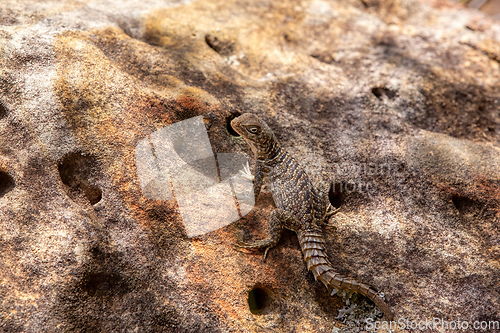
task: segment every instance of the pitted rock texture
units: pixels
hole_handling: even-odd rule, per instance
[[[150,134],[177,121],[203,114],[214,152],[251,153],[241,138],[235,136],[228,122],[238,114],[252,111],[267,121],[281,141],[340,210],[325,233],[331,261],[338,272],[358,278],[383,292],[397,319],[483,321],[500,320],[500,24],[481,13],[449,2],[400,0],[212,1],[57,1],[3,0],[0,13],[0,326],[1,332],[324,332],[361,330],[371,308],[367,299],[351,300],[358,308],[367,307],[365,318],[344,311],[341,297],[330,297],[306,270],[295,234],[288,231],[264,263],[261,255],[234,251],[233,242],[266,237],[266,220],[272,210],[270,193],[262,193],[253,212],[238,222],[194,239],[187,238],[176,201],[147,200],[141,193],[134,158],[135,145]]]

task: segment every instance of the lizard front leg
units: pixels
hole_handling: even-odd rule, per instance
[[[253,242],[239,242],[233,245],[237,247],[247,249],[256,249],[265,248],[264,256],[264,260],[266,259],[268,251],[278,243],[283,231],[283,226],[294,225],[298,225],[299,223],[297,219],[294,215],[287,211],[279,209],[275,209],[271,214],[269,221],[270,237],[262,240],[258,240]]]
[[[254,181],[254,197],[256,201],[257,199],[257,198],[261,191],[264,181],[264,176],[263,169],[262,165],[258,162],[257,163],[255,173],[253,181]]]

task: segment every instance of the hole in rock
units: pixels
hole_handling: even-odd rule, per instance
[[[375,87],[371,89],[372,92],[377,98],[381,100],[385,96],[390,99],[392,99],[396,96],[396,92],[387,88],[383,87]]]
[[[0,119],[5,117],[7,113],[7,109],[6,108],[2,102],[0,102]]]
[[[248,298],[248,303],[251,313],[256,314],[262,314],[262,312],[268,308],[270,302],[270,298],[268,292],[264,288],[260,287],[255,287],[249,291]]]
[[[471,215],[477,212],[479,212],[482,205],[478,202],[477,201],[470,198],[458,195],[454,195],[453,197],[452,195],[452,201],[455,207],[456,207],[460,214],[465,215]]]
[[[96,178],[97,170],[97,164],[95,158],[75,153],[70,153],[64,157],[62,161],[59,163],[58,168],[62,182],[68,187],[68,194],[73,200],[77,201],[78,198],[83,196],[85,198],[93,205],[97,204],[102,198],[102,192],[94,183]]]
[[[90,296],[102,297],[102,296],[119,294],[118,295],[123,294],[127,292],[129,288],[127,283],[118,273],[110,272],[95,272],[87,274],[81,282],[80,288]]]
[[[330,188],[328,193],[328,197],[331,205],[335,208],[339,208],[343,203],[344,201],[344,197],[342,191],[341,184],[339,183],[331,183]]]
[[[205,41],[209,47],[219,54],[225,56],[231,55],[234,51],[234,44],[232,41],[228,40],[224,40],[216,36],[209,34],[208,33],[205,37]]]
[[[0,171],[0,197],[2,197],[9,192],[15,187],[15,183],[13,178],[7,173],[2,171]]]
[[[230,116],[226,118],[226,126],[227,130],[231,136],[236,136],[236,137],[240,136],[233,128],[231,124],[231,121],[241,115],[240,113],[234,113],[236,114],[231,114]]]
[[[329,64],[333,64],[335,61],[334,57],[330,54],[325,53],[321,53],[319,54],[311,54],[311,58],[312,57],[324,63]]]

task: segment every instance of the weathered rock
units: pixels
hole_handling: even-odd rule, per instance
[[[288,231],[264,263],[261,256],[236,252],[231,245],[238,239],[265,238],[265,221],[272,208],[269,194],[263,193],[255,210],[238,222],[196,238],[187,238],[176,201],[147,199],[142,195],[136,169],[134,150],[138,142],[152,133],[175,122],[203,114],[214,151],[250,154],[247,145],[228,128],[228,121],[241,112],[255,112],[265,119],[318,184],[328,191],[333,204],[342,208],[331,222],[337,229],[324,229],[332,262],[338,272],[356,277],[384,292],[398,319],[411,320],[500,321],[500,107],[500,24],[474,10],[448,5],[439,10],[421,2],[400,0],[247,2],[239,1],[106,1],[102,2],[3,0],[0,17],[0,330],[7,332],[99,331],[110,332],[329,332],[373,317],[377,310],[364,298],[350,300],[364,311],[345,310],[343,319],[335,319],[343,305],[341,297],[330,297],[305,268],[295,235]]]

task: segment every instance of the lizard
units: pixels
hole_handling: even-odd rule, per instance
[[[340,289],[357,292],[371,299],[382,311],[388,320],[393,320],[393,313],[380,294],[368,285],[335,272],[324,249],[326,245],[321,227],[329,225],[328,220],[338,209],[334,210],[330,203],[327,195],[317,190],[306,173],[296,161],[281,145],[268,125],[254,114],[246,113],[235,118],[231,122],[232,128],[243,138],[253,151],[256,162],[256,169],[254,173],[254,195],[257,199],[264,182],[269,185],[276,208],[272,212],[268,221],[270,237],[265,239],[248,242],[238,242],[234,244],[237,248],[251,249],[265,249],[264,261],[270,249],[277,245],[282,234],[284,228],[296,232],[306,265],[314,276],[315,280],[320,280],[333,295]]]

